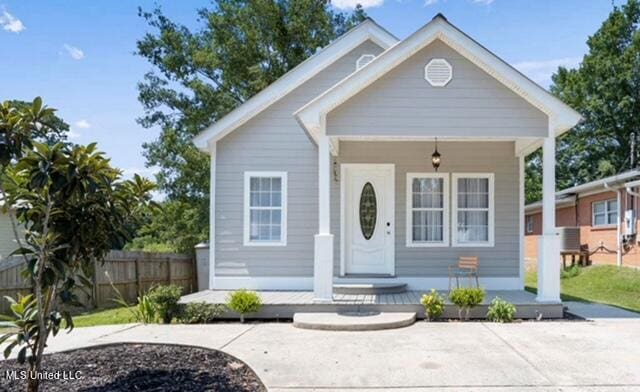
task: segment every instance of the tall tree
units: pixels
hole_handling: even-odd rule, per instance
[[[138,85],[140,99],[146,114],[138,121],[145,127],[160,127],[161,133],[157,140],[144,145],[147,164],[159,167],[157,182],[170,201],[179,201],[190,207],[186,216],[208,216],[209,170],[209,159],[194,147],[191,141],[195,135],[261,90],[366,17],[360,6],[351,14],[335,13],[327,0],[219,0],[213,2],[211,8],[198,10],[200,29],[194,31],[172,21],[158,8],[150,12],[138,11],[153,30],[137,42],[138,54],[148,60],[154,68]],[[203,218],[197,226],[176,222],[176,227],[190,227],[194,232],[189,235],[196,242],[207,238],[208,226]]]
[[[60,143],[51,146],[32,140],[36,138],[52,140],[42,132],[50,131],[53,136],[61,133],[53,128],[54,110],[43,105],[39,97],[28,107],[20,103],[4,102],[0,107],[0,190],[3,202],[3,211],[13,219],[15,214],[24,228],[24,237],[18,234],[13,220],[14,236],[20,247],[16,252],[24,257],[26,266],[23,274],[34,286],[34,294],[16,300],[8,298],[11,303],[12,317],[1,317],[10,321],[12,328],[0,337],[0,344],[8,343],[3,352],[6,358],[14,349],[18,349],[18,363],[29,362],[28,391],[38,391],[43,353],[48,337],[59,333],[64,318],[67,329],[74,328],[67,306],[78,305],[75,289],[91,286],[88,276],[94,260],[101,260],[114,245],[121,245],[131,238],[138,217],[156,204],[150,199],[154,184],[136,175],[133,180],[122,181],[120,171],[110,166],[109,160],[92,144],[86,147]]]
[[[578,68],[572,69],[560,67],[552,78],[551,92],[583,114],[584,121],[557,141],[557,182],[560,189],[590,181],[631,168],[630,147],[633,133],[640,138],[640,60],[640,4],[638,0],[629,0],[624,6],[615,6],[598,31],[587,39],[589,51]],[[532,155],[528,161],[528,183],[533,185],[527,192],[527,200],[532,201],[539,198],[540,166],[539,155]]]

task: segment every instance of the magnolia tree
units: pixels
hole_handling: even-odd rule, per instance
[[[19,110],[3,104],[0,116],[0,160],[2,167],[1,190],[6,211],[13,214],[24,230],[23,241],[15,230],[20,249],[16,252],[26,259],[26,268],[22,274],[33,283],[33,294],[15,299],[9,298],[13,315],[7,319],[16,327],[0,338],[0,343],[7,342],[5,358],[17,349],[19,363],[29,363],[30,375],[36,375],[41,369],[43,353],[48,337],[57,334],[61,328],[73,329],[73,321],[69,311],[71,306],[78,305],[77,291],[91,287],[90,276],[95,260],[102,260],[110,249],[121,246],[132,236],[137,217],[154,204],[150,195],[155,185],[137,175],[131,180],[122,180],[120,171],[110,166],[109,160],[94,145],[80,146],[60,143],[51,145],[34,142],[34,131],[40,132],[49,126],[42,119],[53,112],[36,99],[30,108]],[[28,391],[37,391],[39,386],[38,377],[28,377]]]

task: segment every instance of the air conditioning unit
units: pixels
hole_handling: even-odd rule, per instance
[[[630,209],[625,211],[625,230],[624,234],[627,235],[635,235],[636,233],[636,218],[634,209]]]

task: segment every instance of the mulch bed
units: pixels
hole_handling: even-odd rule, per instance
[[[172,345],[148,344],[115,344],[46,355],[43,361],[43,368],[47,371],[65,371],[73,376],[78,370],[79,379],[67,380],[43,380],[40,391],[195,391],[266,391],[265,387],[253,371],[243,362],[223,352],[201,348]],[[21,370],[27,369],[13,361],[0,362],[0,391],[25,391],[26,380],[7,380],[5,371],[10,369]]]

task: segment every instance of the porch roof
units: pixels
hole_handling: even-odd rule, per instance
[[[427,24],[409,37],[388,49],[365,66],[350,75],[311,101],[294,113],[296,119],[315,141],[321,136],[326,134],[326,120],[327,114],[392,70],[423,48],[436,40],[440,40],[548,116],[553,136],[559,135],[575,126],[581,119],[580,114],[505,62],[453,25],[443,15],[439,14]],[[524,143],[528,145],[536,144],[535,140]]]

